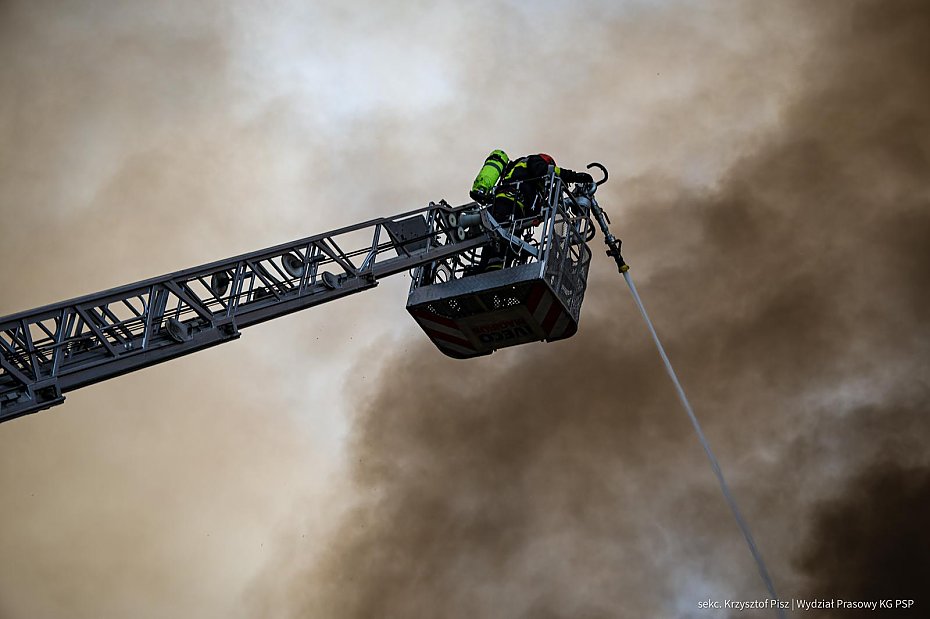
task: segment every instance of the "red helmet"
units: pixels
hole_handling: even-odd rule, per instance
[[[555,160],[550,155],[543,153],[539,153],[538,156],[544,160],[548,165],[555,165]]]

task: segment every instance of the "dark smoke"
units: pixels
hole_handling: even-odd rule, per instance
[[[930,572],[930,535],[926,533],[927,517],[930,512],[930,471],[926,468],[910,468],[897,463],[891,462],[865,471],[846,486],[844,495],[818,502],[810,534],[811,544],[800,557],[799,568],[811,575],[810,590],[813,595],[829,599],[837,597],[848,600],[909,600],[922,597]],[[847,611],[837,611],[829,616],[851,616]],[[918,598],[917,603],[922,605],[926,602]]]
[[[930,8],[925,2],[813,2],[797,9],[796,20],[816,25],[821,42],[805,63],[803,86],[775,129],[704,194],[668,186],[670,179],[647,174],[603,193],[607,209],[627,208],[616,223],[647,304],[758,539],[783,597],[865,599],[892,594],[919,599],[916,614],[925,614],[927,575],[929,461],[921,439],[930,435],[930,165]],[[622,283],[603,256],[597,256],[579,334],[570,341],[498,353],[486,361],[464,363],[447,360],[425,344],[384,360],[377,389],[360,396],[351,442],[354,477],[360,497],[321,561],[298,573],[285,602],[298,617],[531,617],[560,618],[724,616],[697,609],[702,598],[757,600],[766,594]]]

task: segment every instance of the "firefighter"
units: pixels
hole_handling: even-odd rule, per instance
[[[564,168],[559,168],[553,158],[548,154],[540,153],[511,160],[504,169],[489,212],[497,222],[501,223],[516,219],[528,218],[540,213],[545,197],[540,194],[544,187],[544,178],[549,170],[549,166],[553,166],[555,173],[566,183],[593,183],[591,175],[585,172],[577,172]],[[503,268],[507,262],[516,256],[505,247],[496,248],[488,247],[483,250],[478,272]]]

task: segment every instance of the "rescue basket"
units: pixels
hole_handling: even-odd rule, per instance
[[[513,241],[522,243],[506,268],[478,274],[471,274],[480,263],[480,250],[439,261],[415,270],[407,304],[407,310],[441,352],[453,358],[469,358],[489,354],[501,348],[537,341],[551,342],[571,337],[577,331],[591,254],[586,242],[592,235],[591,223],[586,214],[568,210],[562,191],[562,183],[554,174],[550,174],[545,205],[539,216],[541,223],[536,226],[525,220],[507,223],[505,231]]]

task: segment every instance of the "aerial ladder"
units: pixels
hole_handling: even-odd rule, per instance
[[[406,309],[443,354],[462,359],[490,354],[501,348],[537,341],[554,341],[571,337],[577,330],[591,256],[589,245],[599,227],[610,255],[628,284],[684,408],[707,455],[724,496],[744,536],[778,617],[786,617],[768,570],[640,298],[621,253],[621,242],[609,231],[609,218],[594,198],[597,188],[609,178],[603,165],[590,163],[604,174],[600,181],[566,186],[551,165],[545,177],[523,180],[541,186],[529,217],[500,223],[477,201],[454,207],[443,201],[391,217],[377,219],[170,274],[0,318],[0,423],[61,404],[66,392],[239,338],[243,328],[375,287],[382,278],[409,270],[412,276]],[[481,254],[493,246],[496,254],[506,245],[507,268],[481,273]]]
[[[412,279],[407,304],[408,311],[441,352],[456,359],[487,355],[500,348],[536,341],[554,341],[572,336],[577,330],[591,254],[587,244],[595,235],[594,220],[605,217],[593,196],[598,186],[607,180],[607,169],[595,163],[605,176],[599,182],[566,186],[551,166],[545,177],[522,181],[539,183],[538,204],[530,218],[498,223],[477,201],[454,207],[443,201],[390,217],[379,218],[318,235],[0,318],[0,423],[63,403],[66,392],[237,339],[247,327],[372,288],[387,276],[409,271]],[[508,245],[509,265],[499,271],[478,273],[482,251],[492,245]]]

